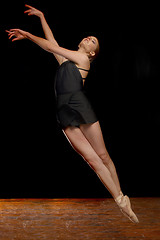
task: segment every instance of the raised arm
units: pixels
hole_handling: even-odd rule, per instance
[[[56,40],[55,39],[53,34],[44,16],[43,12],[42,12],[39,10],[31,6],[26,4],[25,6],[28,8],[24,13],[27,13],[30,17],[30,15],[34,15],[39,17],[41,22],[42,26],[45,36],[46,39],[51,42],[57,46],[59,46]],[[63,61],[64,59],[65,58],[55,53],[53,53],[55,57],[59,63],[60,65]]]
[[[76,64],[82,66],[89,62],[87,55],[86,57],[86,54],[76,51],[72,51],[61,47],[56,45],[53,43],[47,40],[36,36],[31,34],[31,33],[18,29],[11,29],[8,31],[7,29],[6,32],[8,32],[9,39],[13,38],[12,39],[12,41],[20,40],[24,39],[28,39],[32,41],[38,45],[45,50],[54,54],[57,54],[62,57],[71,61],[75,62]]]

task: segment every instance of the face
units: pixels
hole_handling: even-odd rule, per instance
[[[79,47],[83,47],[86,51],[86,52],[95,54],[94,53],[94,52],[96,49],[99,43],[98,44],[98,40],[97,38],[93,36],[88,36],[90,37],[85,38],[80,42]]]

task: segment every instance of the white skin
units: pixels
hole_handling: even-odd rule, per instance
[[[115,199],[120,195],[121,190],[119,181],[114,164],[109,155],[105,145],[99,121],[92,124],[84,124],[80,125],[80,128],[68,126],[67,128],[63,129],[64,133],[72,147],[76,150],[96,173],[104,185]],[[75,63],[78,67],[89,70],[90,68],[90,58],[95,55],[95,50],[98,44],[98,41],[96,37],[92,36],[83,39],[80,43],[77,51],[70,50],[60,47],[54,37],[52,32],[47,23],[43,13],[35,8],[28,5],[24,5],[28,8],[24,13],[31,15],[35,15],[39,17],[41,21],[42,26],[46,39],[41,38],[33,35],[28,32],[18,29],[14,29],[6,30],[10,40],[11,38],[13,42],[18,40],[27,39],[31,40],[45,50],[53,54],[57,60],[60,65],[65,61],[69,60]],[[83,78],[86,78],[88,72],[81,70],[80,71]],[[129,208],[128,206],[123,209],[128,215],[129,212]]]

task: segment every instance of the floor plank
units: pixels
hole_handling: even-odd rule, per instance
[[[131,222],[120,212],[118,207],[115,204],[113,199],[0,199],[0,240],[9,240],[13,239],[20,240],[32,240],[44,239],[65,240],[69,239],[71,240],[90,239],[94,240],[98,239],[103,240],[121,239],[140,240],[146,239],[147,240],[160,240],[160,198],[131,198],[131,201],[133,209],[136,213],[140,221],[139,225]]]

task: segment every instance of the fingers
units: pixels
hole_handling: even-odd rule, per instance
[[[25,4],[25,8],[26,7],[33,9],[33,7],[29,5]]]
[[[15,36],[15,33],[12,31],[5,30],[8,34],[8,39],[10,39]],[[12,39],[12,41],[16,41],[14,39],[16,38]]]
[[[29,9],[25,11],[24,12],[24,13],[28,13],[28,15],[32,15],[32,13],[30,13],[34,10],[32,9],[36,9],[31,6],[26,4],[25,3],[25,7],[28,7]]]
[[[19,40],[19,38],[13,38],[12,41],[13,42],[17,40]]]
[[[9,33],[10,33],[10,31],[6,30],[5,31]]]
[[[14,36],[15,36],[14,32],[13,34],[10,34],[9,39],[10,39]]]
[[[27,13],[31,11],[31,9],[24,11],[24,13]]]
[[[20,31],[20,29],[10,29],[9,31],[11,32]]]
[[[20,31],[20,29],[12,29],[8,30],[4,30],[9,34],[7,35],[17,32],[15,31]]]
[[[12,43],[13,41],[20,40],[20,38],[17,34],[17,33],[19,29],[12,29],[8,30],[4,30],[8,33],[8,39],[10,39],[11,39]],[[10,38],[12,38],[14,39],[12,39]]]
[[[32,13],[32,9],[31,9],[24,11],[24,13],[28,13],[28,15],[34,15]]]
[[[13,33],[9,33],[8,35],[8,39],[10,39],[13,41],[15,41],[16,38],[15,38],[11,39],[13,37],[15,37],[15,34]],[[9,31],[8,30],[8,32],[9,32]]]
[[[12,31],[5,30],[8,34],[9,37],[11,35],[15,33]]]

